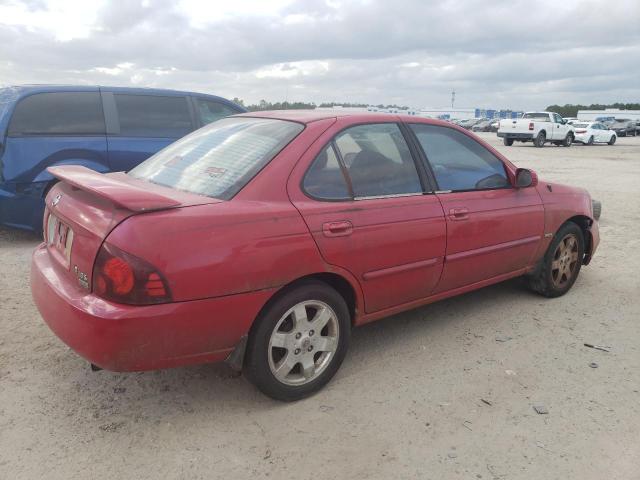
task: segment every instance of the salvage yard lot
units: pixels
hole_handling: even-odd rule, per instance
[[[566,296],[550,301],[527,291],[518,279],[398,315],[355,330],[348,358],[332,382],[314,397],[288,405],[268,399],[241,377],[234,377],[224,365],[202,366],[147,373],[121,374],[90,371],[89,366],[60,342],[44,324],[32,303],[29,287],[29,259],[38,241],[32,234],[0,229],[0,479],[173,478],[337,478],[503,479],[534,478],[630,479],[640,477],[640,246],[640,138],[622,138],[614,145],[533,148],[530,143],[504,147],[494,133],[479,134],[519,166],[535,169],[542,179],[583,187],[604,204],[600,225],[601,245],[591,265],[583,269],[573,289]],[[585,347],[584,342],[611,347],[610,353]],[[545,406],[549,414],[539,415],[532,406]]]

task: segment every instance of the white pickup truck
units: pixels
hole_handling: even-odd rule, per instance
[[[546,142],[550,142],[558,145],[562,145],[567,147],[571,146],[575,137],[574,128],[557,113],[549,112],[526,112],[520,119],[512,120],[500,120],[497,136],[503,138],[504,146],[511,146],[514,141],[527,142],[533,142],[536,147],[543,147]]]

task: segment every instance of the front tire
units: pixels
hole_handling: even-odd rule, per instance
[[[511,138],[505,138],[507,137],[503,138],[503,144],[506,146],[512,146],[514,142],[515,141]]]
[[[578,225],[572,222],[567,222],[556,233],[537,269],[528,277],[530,289],[548,298],[560,297],[570,290],[577,278],[580,271],[584,255],[584,234]]]
[[[321,282],[314,281],[303,283],[285,293],[268,307],[260,316],[249,337],[245,365],[245,373],[258,389],[271,398],[284,401],[295,401],[306,397],[316,392],[329,382],[339,368],[347,352],[350,339],[351,321],[348,307],[342,296],[336,290]]]
[[[534,146],[538,148],[542,148],[544,145],[546,141],[546,136],[545,132],[541,131],[542,132],[539,132],[534,141]]]

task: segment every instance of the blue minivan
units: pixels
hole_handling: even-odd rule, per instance
[[[169,144],[188,133],[220,118],[247,110],[228,100],[216,96],[168,90],[118,87],[32,85],[0,88],[0,224],[38,231],[42,229],[44,197],[55,181],[46,170],[50,166],[67,164],[82,165],[100,172],[127,171]]]

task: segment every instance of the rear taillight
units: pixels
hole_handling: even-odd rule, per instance
[[[580,129],[576,130],[576,133],[585,133],[588,131],[585,129]]]
[[[119,303],[138,305],[165,303],[172,300],[167,282],[157,270],[147,262],[123,251],[105,242],[98,253],[94,267],[92,284],[94,293],[102,298]]]
[[[528,129],[531,131],[534,130],[534,124],[535,123],[531,122],[530,121]]]

